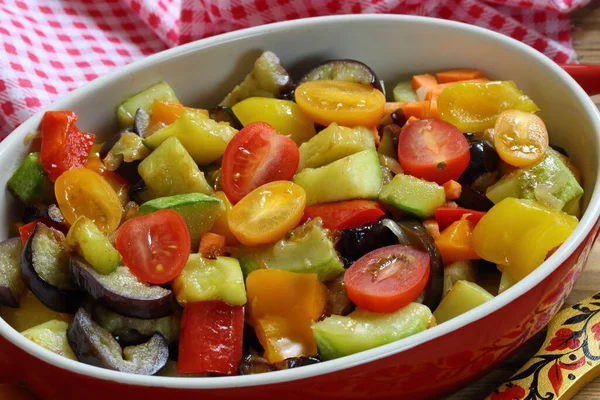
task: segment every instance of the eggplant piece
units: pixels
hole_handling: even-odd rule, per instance
[[[138,182],[142,179],[138,171],[138,167],[141,162],[140,160],[129,162],[125,162],[120,165],[115,172],[128,181],[132,185]]]
[[[72,255],[70,259],[70,270],[76,284],[79,288],[87,293],[94,299],[99,301],[107,307],[124,316],[143,319],[151,319],[169,316],[173,313],[172,302],[173,296],[171,290],[158,286],[150,286],[137,279],[126,266],[119,266],[115,271],[108,275],[102,275],[97,272],[78,256]]]
[[[398,221],[399,228],[400,227],[408,240],[408,244],[415,246],[428,252],[430,257],[430,276],[424,291],[424,297],[422,303],[427,306],[432,310],[436,309],[442,299],[444,286],[444,268],[441,257],[438,251],[433,238],[419,220],[415,218],[403,218]]]
[[[138,108],[135,115],[134,119],[134,123],[131,131],[141,137],[145,137],[145,133],[150,123],[150,115],[142,108]]]
[[[269,363],[266,358],[265,358],[255,351],[250,351],[242,360],[240,364],[240,375],[249,375],[296,368],[321,362],[320,358],[316,357],[299,357],[289,358],[273,364]]]
[[[127,133],[133,133],[133,126],[129,126],[129,127],[122,129],[118,132],[110,137],[102,146],[99,152],[100,159],[104,159],[115,144],[119,141],[121,137]]]
[[[156,334],[147,342],[141,345],[122,348],[109,332],[93,321],[89,313],[82,307],[77,312],[67,332],[68,341],[79,361],[91,365],[116,371],[144,375],[153,375],[165,365],[168,359],[168,346],[166,341],[161,335]]]
[[[20,237],[16,237],[0,242],[0,304],[12,308],[18,308],[20,303],[20,299],[25,286],[21,278],[20,267],[20,260],[23,248],[22,242]]]
[[[82,299],[82,294],[76,287],[69,273],[69,253],[65,243],[65,238],[64,234],[41,223],[38,223],[29,237],[21,254],[21,275],[25,284],[45,306],[55,311],[63,313],[73,313],[78,309]]]
[[[337,278],[327,283],[328,293],[328,299],[324,314],[327,317],[333,315],[338,315],[345,316],[351,313],[356,308],[348,296],[344,282],[344,278],[345,272]]]
[[[390,229],[383,225],[381,221],[374,222],[355,228],[348,228],[341,231],[336,245],[336,249],[340,255],[343,262],[346,268],[350,267],[358,259],[368,253],[378,248],[390,245],[398,244],[398,239]]]
[[[230,126],[238,130],[243,129],[243,125],[239,120],[231,108],[226,106],[218,106],[209,111],[210,118],[218,122],[224,122],[229,123]]]
[[[298,83],[301,84],[308,81],[323,80],[335,80],[353,82],[371,86],[380,91],[384,92],[381,82],[377,77],[373,70],[365,64],[359,61],[350,59],[339,59],[326,61],[318,65],[308,72]]]
[[[41,208],[39,207],[28,207],[24,209],[23,223],[27,224],[32,222],[38,219],[44,218],[48,218],[53,221],[59,223],[64,223],[65,220],[59,208],[56,204],[51,204],[50,206]]]
[[[170,316],[154,319],[142,319],[127,317],[114,312],[100,305],[96,305],[92,311],[93,318],[100,326],[119,338],[133,340],[140,337],[147,338],[157,333],[164,337],[169,344],[178,341],[180,330],[181,316],[178,312]]]

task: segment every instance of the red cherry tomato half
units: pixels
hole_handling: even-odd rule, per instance
[[[432,119],[426,119],[413,122],[403,128],[398,140],[398,155],[399,161],[405,173],[430,181],[442,184],[450,180],[457,180],[469,165],[470,157],[468,141],[458,128],[448,122]]]
[[[125,265],[129,267],[132,273],[143,281],[155,284],[164,284],[177,277],[187,262],[190,252],[190,234],[183,218],[176,212],[172,210],[162,210],[151,214],[130,219],[125,222],[116,232],[115,243]]]
[[[442,230],[449,226],[453,223],[460,220],[463,214],[470,214],[467,218],[468,220],[474,222],[476,225],[485,214],[485,212],[471,210],[463,208],[457,207],[440,207],[435,210],[435,219],[439,226],[440,230]]]
[[[256,122],[249,124],[237,133],[228,144],[223,157],[222,168],[222,184],[223,190],[232,203],[236,203],[253,190],[267,183],[280,180],[290,180],[296,172],[299,164],[299,149],[293,140],[285,136],[279,135],[275,129],[265,122]]]
[[[324,227],[331,230],[339,230],[358,227],[377,220],[384,215],[384,212],[377,202],[365,200],[351,200],[349,201],[342,201],[315,205],[308,207],[304,210],[303,222],[309,219],[313,219],[318,217],[322,218]]]
[[[358,306],[374,312],[387,313],[395,311],[413,302],[420,294],[426,286],[430,272],[430,258],[428,253],[408,245],[394,245],[377,249],[365,255],[355,262],[345,273],[344,280],[349,298]]]

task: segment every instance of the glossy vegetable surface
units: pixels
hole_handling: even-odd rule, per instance
[[[332,230],[339,230],[358,227],[376,221],[385,214],[377,202],[364,200],[349,201],[319,204],[308,207],[304,210],[303,220],[313,219],[319,217],[323,220],[323,227]]]

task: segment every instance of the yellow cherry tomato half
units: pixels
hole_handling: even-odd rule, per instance
[[[326,126],[334,122],[340,125],[349,127],[360,126],[376,126],[383,115],[385,103],[385,97],[382,92],[370,86],[351,82],[327,80],[319,80],[306,82],[298,86],[295,91],[295,101],[306,116],[321,125]]]
[[[84,216],[92,220],[102,232],[107,233],[113,232],[118,228],[122,215],[121,201],[110,184],[97,173],[87,168],[79,168],[66,171],[55,181],[55,193],[60,210],[69,224],[73,224],[78,217]]]
[[[243,198],[232,208],[229,214],[228,223],[230,230],[242,244],[249,246],[271,243],[283,237],[287,232],[296,227],[302,218],[306,202],[306,194],[303,188],[298,185],[288,181],[274,181],[258,187]]]
[[[494,129],[494,145],[501,159],[512,166],[519,167],[525,167],[537,163],[544,157],[549,145],[549,139],[547,130],[545,125],[541,118],[533,113],[516,110],[506,110],[498,116]]]

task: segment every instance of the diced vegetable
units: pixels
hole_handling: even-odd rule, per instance
[[[512,198],[507,198],[495,205],[480,221],[474,229],[472,238],[474,249],[480,257],[488,261],[505,266],[505,270],[517,281],[522,279],[542,263],[549,251],[563,243],[573,231],[578,222],[577,218],[556,210],[548,208],[532,200],[523,200]]]
[[[506,110],[499,114],[494,127],[494,145],[500,157],[504,161],[512,166],[521,167],[526,167],[534,164],[540,161],[546,153],[549,143],[549,139],[545,124],[540,117],[532,113],[515,110]]]
[[[359,152],[318,168],[306,168],[301,172],[294,176],[293,181],[305,189],[307,196],[307,205],[345,200],[360,199],[376,199],[381,187],[382,181],[382,174],[377,153],[374,149]]]
[[[346,271],[344,281],[349,297],[357,306],[373,312],[386,313],[392,313],[406,306],[417,299],[427,284],[430,272],[430,258],[427,252],[405,244],[400,244],[381,248],[367,254],[359,259]]]
[[[19,236],[0,242],[0,305],[14,308],[19,307],[20,300],[25,287],[21,277],[20,267],[21,256],[23,248],[23,244]]]
[[[288,73],[282,65],[279,59],[274,53],[267,51],[260,56],[255,63],[252,72],[247,75],[243,82],[235,87],[225,98],[219,105],[231,107],[246,98],[253,97],[264,97],[273,98],[277,97],[287,88],[291,85],[291,79]]]
[[[315,130],[314,123],[306,117],[298,105],[292,101],[260,97],[252,97],[239,102],[231,108],[244,127],[254,122],[265,122],[272,126],[277,132],[291,138],[298,146],[312,138],[315,134]]]
[[[141,345],[122,348],[109,332],[93,321],[89,313],[82,307],[77,312],[72,323],[69,327],[67,333],[68,341],[79,361],[95,366],[122,372],[144,375],[152,375],[164,366],[168,358],[168,346],[166,341],[161,335],[156,334],[147,342]]]
[[[370,222],[374,222],[384,215],[384,212],[379,204],[375,201],[363,200],[351,200],[347,201],[319,204],[308,207],[304,210],[303,222],[309,219],[321,218],[323,222],[323,227],[332,231],[358,227]]]
[[[484,212],[469,210],[464,208],[456,207],[449,207],[440,207],[435,210],[435,219],[438,224],[440,229],[445,229],[453,223],[460,220],[463,215],[467,214],[467,219],[475,224],[477,224],[479,221],[485,214]]]
[[[375,144],[372,132],[363,127],[349,128],[333,123],[317,135],[307,142],[301,145],[299,149],[300,159],[298,171],[302,171],[305,168],[317,168],[350,155],[369,149],[375,149]]]
[[[40,325],[33,327],[21,332],[21,334],[33,342],[57,354],[73,360],[77,360],[77,358],[73,352],[68,342],[67,335],[67,330],[69,326],[68,322],[57,320],[51,320]]]
[[[311,70],[301,79],[299,83],[303,83],[308,81],[323,80],[330,80],[352,82],[359,83],[365,85],[369,85],[383,92],[382,82],[378,79],[373,70],[363,63],[359,61],[350,59],[341,59],[339,60],[330,60],[318,65]]]
[[[184,268],[172,284],[173,290],[180,305],[185,306],[191,303],[205,301],[219,300],[235,306],[241,306],[246,304],[246,294],[242,272],[239,263],[235,258],[227,257],[217,257],[214,260],[205,258],[198,254],[191,254]]]
[[[458,280],[443,299],[438,307],[433,314],[438,324],[445,322],[462,314],[492,299],[494,296],[475,283],[462,280]]]
[[[89,169],[99,174],[113,189],[119,198],[120,201],[123,206],[129,201],[129,197],[130,183],[123,177],[116,172],[108,171],[104,164],[99,158],[94,157],[89,159],[85,166],[85,168]]]
[[[413,117],[420,119],[424,119],[428,118],[431,102],[429,101],[417,101],[411,102],[402,103],[400,107],[407,118]]]
[[[208,110],[202,109],[197,109],[185,107],[181,104],[177,103],[155,100],[152,105],[152,110],[151,114],[152,116],[149,122],[150,127],[159,124],[166,126],[176,122],[185,110],[195,113],[199,113],[205,115],[206,117],[210,116]],[[143,137],[145,135],[139,135]]]
[[[124,266],[119,266],[115,271],[108,275],[102,275],[98,273],[77,256],[71,256],[70,265],[70,270],[76,285],[96,300],[122,315],[135,318],[148,319],[165,317],[172,314],[172,294],[171,290],[156,286],[150,286],[140,281]]]
[[[461,193],[462,188],[461,184],[454,180],[449,180],[449,181],[445,183],[442,185],[444,189],[447,200],[455,200],[459,198]]]
[[[445,204],[446,200],[444,189],[435,183],[423,180],[410,175],[398,174],[387,184],[383,186],[379,195],[379,199],[386,204],[387,204],[420,217],[429,217],[433,215],[435,209]]]
[[[327,299],[327,289],[317,278],[317,274],[301,274],[272,269],[263,269],[252,272],[248,277],[246,282],[247,286],[249,323],[254,327],[258,338],[265,351],[265,356],[270,363],[281,361],[291,357],[312,356],[317,353],[317,346],[310,327],[322,316]]]
[[[456,69],[444,71],[437,73],[436,76],[438,83],[442,84],[451,82],[455,82],[474,79],[485,77],[484,76],[482,71],[478,69],[464,68]]]
[[[358,126],[376,126],[382,116],[385,103],[385,97],[382,92],[372,87],[356,83],[342,81],[324,80],[304,82],[295,89],[295,101],[306,116],[320,125],[327,126],[334,121],[340,125],[351,127]]]
[[[401,82],[396,85],[393,90],[393,96],[395,102],[412,102],[417,101],[416,93],[415,92],[410,81]]]
[[[344,272],[335,279],[327,283],[328,297],[327,305],[325,309],[325,316],[338,315],[346,316],[356,308],[348,296],[344,281]]]
[[[206,232],[201,235],[200,239],[199,248],[199,254],[203,257],[213,259],[218,256],[222,256],[227,255],[227,251],[225,249],[226,244],[226,240],[225,236],[217,234],[210,232]]]
[[[400,126],[394,124],[392,125],[388,125],[384,127],[382,135],[381,142],[378,148],[377,147],[377,152],[381,155],[395,159],[397,159],[398,138],[400,134],[401,130]]]
[[[426,330],[432,314],[428,307],[417,303],[413,303],[393,313],[380,314],[358,309],[345,317],[336,315],[327,318],[313,325],[312,329],[317,343],[320,355],[326,360],[337,358],[356,353],[390,343]]]
[[[20,299],[19,308],[0,307],[0,316],[11,326],[17,331],[20,332],[44,323],[51,320],[57,320],[70,322],[71,316],[65,313],[59,313],[48,308],[37,298],[35,294],[26,289]]]
[[[475,251],[472,237],[475,226],[474,222],[470,221],[467,214],[463,214],[459,220],[453,223],[441,232],[440,236],[435,240],[435,244],[443,260],[444,264],[449,264],[458,261],[472,260],[481,258]]]
[[[143,143],[143,139],[139,136],[130,132],[123,134],[120,138],[108,152],[103,161],[108,171],[116,171],[121,166],[122,162],[132,162],[145,159],[150,153],[147,147]]]
[[[514,81],[495,81],[497,82],[467,83],[457,83],[443,90],[437,100],[439,111],[442,119],[453,124],[463,132],[480,132],[493,127],[499,114],[503,111],[509,109],[531,112],[540,110],[531,99],[519,90]]]
[[[215,222],[225,211],[225,207],[220,199],[200,193],[189,193],[174,196],[158,198],[147,202],[141,205],[139,209],[139,215],[147,215],[160,210],[169,209],[177,212],[183,219],[188,227],[191,243],[191,248],[196,249],[199,244],[201,235],[210,230]]]
[[[445,296],[457,282],[461,280],[471,282],[476,282],[477,278],[478,267],[474,261],[457,261],[445,266],[444,269],[444,286],[443,291]]]
[[[213,194],[213,190],[207,182],[202,171],[200,171],[198,167],[181,143],[176,137],[171,137],[166,140],[144,160],[139,165],[139,172],[144,181],[154,196],[159,197],[166,197],[180,194],[193,193]]]
[[[420,75],[413,75],[411,83],[412,87],[415,91],[422,87],[429,89],[436,87],[438,83],[436,79],[433,75],[427,74]]]
[[[333,279],[343,272],[343,265],[334,248],[334,243],[322,225],[321,219],[317,218],[302,225],[290,232],[286,237],[271,245],[256,248],[238,249],[234,255],[239,258],[243,270],[249,272],[245,273],[246,277],[250,271],[259,268],[277,269],[300,273],[316,273],[320,280],[324,282]]]
[[[167,139],[172,137],[176,137],[196,163],[202,165],[207,165],[224,155],[226,146],[237,131],[228,124],[224,123],[220,123],[208,118],[203,112],[185,110],[177,121],[159,130],[144,140],[144,145],[153,150],[157,148]]]
[[[218,122],[224,122],[228,124],[235,129],[239,130],[243,129],[244,125],[238,119],[231,108],[226,106],[218,106],[210,110],[209,114],[210,118]]]
[[[248,194],[231,209],[228,219],[229,228],[240,242],[248,246],[252,246],[274,242],[282,237],[290,230],[297,226],[302,217],[306,202],[306,193],[302,187],[289,181],[276,181],[262,185]]]
[[[269,363],[267,359],[261,356],[251,349],[249,353],[245,355],[240,366],[240,375],[248,375],[283,370],[316,364],[322,361],[317,357],[299,357],[289,358],[280,362],[274,363]]]
[[[215,197],[221,200],[224,207],[224,212],[215,220],[211,231],[218,234],[223,235],[226,239],[226,243],[231,246],[239,244],[238,240],[229,228],[228,222],[230,213],[232,207],[231,203],[223,191],[219,191],[215,193]]]
[[[24,204],[29,205],[49,202],[53,197],[53,190],[52,183],[47,176],[40,163],[40,153],[30,153],[24,160],[8,181],[7,184],[8,189],[20,199]]]
[[[126,127],[133,124],[136,111],[141,108],[149,114],[152,114],[152,106],[156,100],[170,102],[179,103],[179,102],[172,88],[165,82],[159,82],[128,98],[117,107],[116,112],[117,118],[121,127]]]
[[[509,272],[504,268],[502,267],[503,271],[501,271],[502,273],[498,291],[498,295],[499,294],[505,291],[514,285],[517,281],[513,279]]]
[[[183,313],[177,370],[178,374],[201,373],[216,373],[222,375],[237,375],[242,356],[242,352],[244,321],[244,308],[240,306],[233,306],[217,301],[191,303],[186,306]]]
[[[80,255],[98,272],[105,275],[114,271],[119,264],[121,259],[119,254],[110,242],[91,220],[85,217],[79,217],[70,228],[66,238],[66,243]]]

